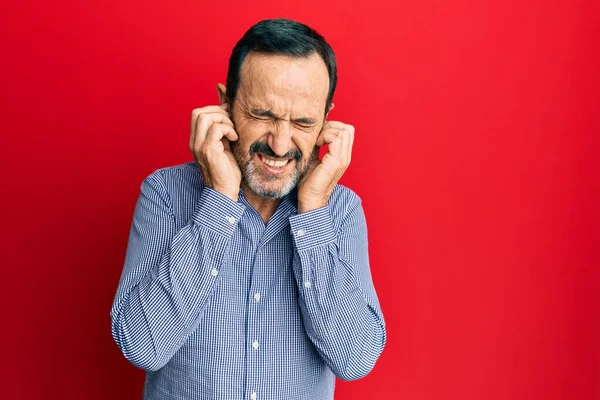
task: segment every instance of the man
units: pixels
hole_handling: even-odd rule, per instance
[[[350,163],[354,128],[341,122],[327,121],[336,84],[336,65],[334,53],[323,37],[305,25],[288,20],[266,20],[254,25],[234,47],[229,64],[227,86],[217,85],[220,105],[194,109],[192,115],[190,146],[195,162],[157,170],[143,181],[133,220],[123,272],[111,312],[113,337],[128,361],[147,371],[143,397],[148,400],[193,399],[299,399],[314,400],[333,399],[335,376],[346,381],[361,378],[371,371],[386,342],[385,325],[369,270],[366,225],[360,199],[350,190],[336,184]],[[326,145],[327,153],[319,161],[319,147]]]

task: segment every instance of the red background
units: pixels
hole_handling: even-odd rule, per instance
[[[4,1],[0,18],[1,51],[2,229],[2,398],[27,399],[133,399],[141,397],[143,373],[126,363],[110,336],[109,311],[121,271],[133,210],[141,181],[155,169],[192,160],[187,148],[191,109],[216,102],[215,83],[225,81],[227,62],[232,47],[250,25],[266,17],[288,17],[308,23],[325,35],[338,54],[339,87],[331,117],[357,126],[353,163],[342,181],[362,196],[369,224],[372,271],[388,327],[388,344],[374,371],[366,379],[337,386],[336,399],[600,399],[600,180],[598,163],[600,123],[599,5],[597,1],[450,1],[428,0],[397,3],[378,1],[241,2],[159,1],[102,2],[52,1]]]

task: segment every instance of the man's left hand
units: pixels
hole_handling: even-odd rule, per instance
[[[350,164],[352,148],[354,137],[354,127],[337,121],[328,121],[323,127],[317,139],[313,155],[313,160],[306,174],[298,186],[298,212],[302,213],[326,206],[330,196],[335,186]],[[320,161],[319,157],[319,148],[326,144],[328,147],[328,151]]]

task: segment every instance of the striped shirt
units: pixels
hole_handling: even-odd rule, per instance
[[[386,342],[385,323],[373,285],[369,265],[366,224],[360,198],[347,187],[336,186],[326,207],[299,214],[296,207],[296,189],[283,198],[267,224],[246,200],[241,188],[238,203],[204,185],[198,166],[192,162],[156,170],[143,181],[133,217],[123,271],[111,311],[112,335],[124,355],[133,365],[146,370],[144,400],[276,400],[324,400],[333,398],[335,379],[350,380],[361,378],[371,371]]]

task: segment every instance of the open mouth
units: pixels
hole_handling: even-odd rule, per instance
[[[262,154],[258,154],[258,157],[261,162],[262,166],[268,171],[275,174],[279,174],[284,172],[287,168],[295,159],[274,159],[267,157]]]

